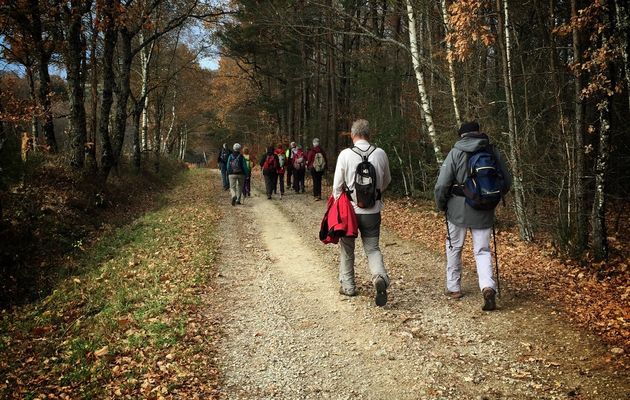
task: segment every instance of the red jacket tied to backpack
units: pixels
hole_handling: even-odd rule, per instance
[[[343,192],[337,201],[333,196],[329,196],[326,212],[321,223],[319,237],[324,244],[332,243],[334,244],[338,243],[340,237],[352,237],[356,238],[358,235],[358,221],[350,197],[347,192]]]

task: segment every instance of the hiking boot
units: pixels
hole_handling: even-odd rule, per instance
[[[484,303],[482,307],[483,312],[484,311],[491,311],[496,309],[496,293],[494,289],[487,287],[482,290],[482,294],[484,299]]]
[[[462,298],[463,297],[463,293],[460,291],[452,292],[447,290],[445,293],[448,299],[453,300],[458,300]]]
[[[387,304],[387,283],[383,278],[379,276],[374,282],[374,286],[376,293],[375,298],[375,302],[377,306],[382,307]]]
[[[357,293],[356,289],[354,289],[347,291],[342,287],[340,287],[339,290],[339,294],[346,296],[352,297],[357,295]]]
[[[231,205],[234,206],[235,206],[237,199],[237,198],[235,195],[233,198],[232,196]]]
[[[271,200],[273,198],[269,195],[268,194],[267,199]]]

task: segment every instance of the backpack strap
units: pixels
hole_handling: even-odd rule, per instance
[[[363,161],[367,161],[369,157],[376,149],[376,147],[370,144],[370,145],[367,150],[364,151],[357,146],[356,145],[351,148],[353,152],[361,157],[362,157]],[[355,149],[359,149],[356,152]]]

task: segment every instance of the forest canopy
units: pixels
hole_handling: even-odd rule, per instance
[[[104,184],[113,169],[127,161],[139,170],[146,160],[157,169],[162,157],[206,161],[222,142],[239,141],[257,149],[272,143],[299,142],[306,146],[318,136],[327,152],[334,155],[349,143],[346,133],[355,117],[369,119],[377,143],[390,154],[396,190],[406,195],[430,198],[436,173],[462,122],[476,120],[507,157],[516,182],[507,200],[522,239],[532,241],[540,234],[552,236],[557,247],[576,257],[587,253],[600,260],[609,257],[609,222],[623,220],[630,156],[626,123],[630,115],[628,43],[629,11],[622,0],[599,1],[424,0],[304,1],[188,1],[80,0],[68,2],[12,1],[0,1],[1,91],[0,159],[5,168],[20,157],[20,141],[29,136],[34,153],[59,154],[72,169],[91,174]],[[212,53],[218,66],[214,71],[201,67],[200,60]]]

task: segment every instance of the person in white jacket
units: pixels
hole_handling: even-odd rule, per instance
[[[346,187],[351,192],[352,202],[357,218],[362,242],[372,276],[372,280],[375,290],[375,304],[383,307],[387,302],[387,289],[389,285],[389,278],[383,262],[383,257],[379,245],[381,218],[381,212],[383,208],[383,202],[380,196],[386,189],[391,181],[391,177],[388,158],[384,150],[369,143],[369,124],[367,120],[359,119],[354,122],[351,129],[351,136],[353,143],[353,147],[345,149],[339,154],[336,165],[333,186],[333,196],[338,199]],[[355,191],[355,183],[357,166],[363,161],[363,156],[367,156],[367,160],[373,165],[376,175],[376,188],[379,195],[371,208],[362,208],[358,206]],[[340,240],[340,264],[339,268],[340,294],[348,296],[357,295],[354,272],[354,260],[355,238],[343,237]]]

